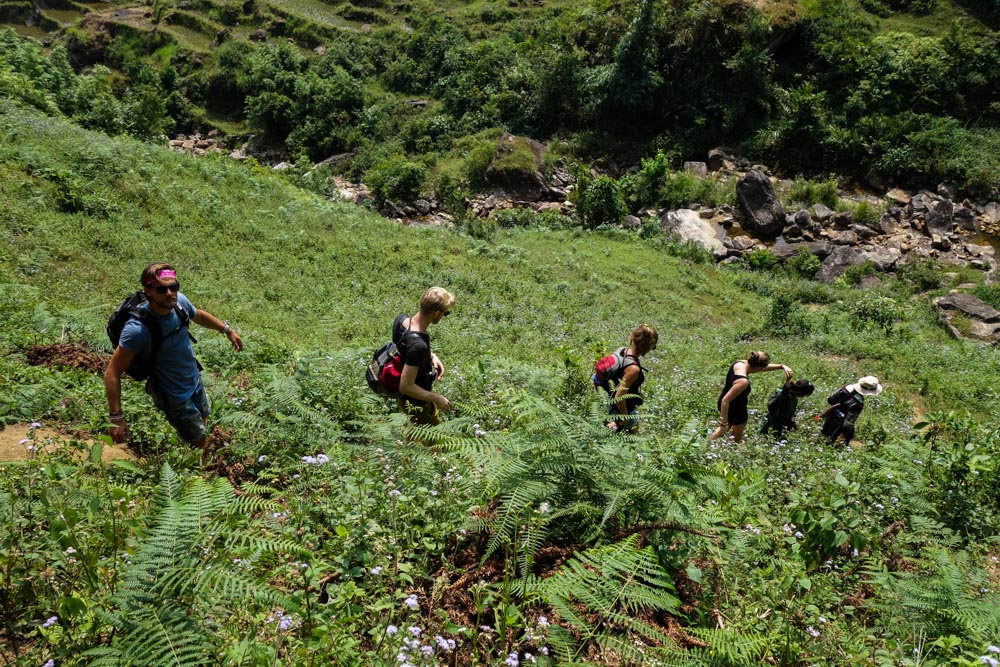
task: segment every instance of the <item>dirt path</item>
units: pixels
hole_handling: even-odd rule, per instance
[[[0,432],[0,462],[22,460],[29,458],[29,446],[48,451],[61,447],[71,440],[75,440],[85,443],[89,448],[94,444],[94,440],[58,432],[49,428],[43,427],[32,429],[30,424],[24,423],[6,425]],[[102,451],[102,461],[107,462],[116,459],[137,459],[136,455],[126,448],[105,445]],[[81,457],[85,454],[80,452]]]

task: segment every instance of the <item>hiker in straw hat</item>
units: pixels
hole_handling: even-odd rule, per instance
[[[818,417],[826,419],[821,432],[831,444],[839,438],[843,437],[845,446],[850,444],[855,432],[855,422],[863,410],[866,396],[878,395],[883,392],[883,387],[876,376],[864,376],[854,383],[843,386],[828,397],[827,401],[831,406]]]

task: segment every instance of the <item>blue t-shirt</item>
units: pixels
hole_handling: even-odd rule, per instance
[[[160,316],[149,310],[148,304],[141,308],[149,312],[149,316],[144,320],[149,326],[159,325],[163,334],[163,339],[154,363],[157,386],[172,407],[188,400],[202,384],[192,344],[186,330],[176,331],[181,324],[180,316],[173,309],[167,316]],[[119,344],[122,348],[146,357],[151,351],[152,339],[145,326],[136,319],[131,317],[125,324],[121,333]],[[193,319],[197,311],[191,302],[182,294],[178,293],[177,304]]]

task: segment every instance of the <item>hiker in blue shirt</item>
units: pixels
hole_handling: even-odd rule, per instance
[[[111,426],[109,432],[114,442],[123,443],[129,439],[130,433],[121,405],[121,377],[137,355],[150,356],[154,340],[147,326],[158,326],[161,333],[159,346],[152,361],[152,372],[146,384],[146,390],[182,439],[198,447],[203,447],[206,440],[206,419],[211,409],[187,328],[187,322],[192,321],[201,326],[221,333],[227,337],[236,351],[242,350],[243,343],[239,335],[231,326],[205,311],[198,309],[182,294],[175,269],[167,263],[157,262],[146,267],[141,276],[141,282],[147,303],[139,309],[143,314],[142,321],[132,316],[123,326],[119,341],[105,372],[105,389],[109,407]]]

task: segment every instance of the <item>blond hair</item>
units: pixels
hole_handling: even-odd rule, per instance
[[[449,292],[442,287],[432,286],[425,291],[420,301],[420,312],[424,315],[429,315],[436,311],[440,311],[445,312],[451,309],[455,303],[455,297]]]
[[[641,324],[633,330],[630,336],[630,344],[637,355],[643,355],[656,348],[658,340],[658,334],[654,328],[647,324]]]

